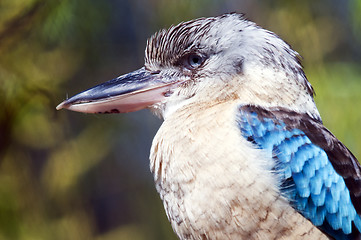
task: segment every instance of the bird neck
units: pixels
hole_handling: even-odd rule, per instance
[[[241,82],[238,93],[240,101],[244,104],[258,105],[264,107],[274,108],[280,107],[301,113],[305,113],[316,119],[321,120],[320,115],[314,101],[312,88],[302,71],[294,73],[290,73],[283,71],[279,71],[269,68],[259,68],[253,65],[251,68],[247,69],[237,82]]]
[[[203,106],[203,109],[215,104],[237,101],[239,104],[256,105],[268,108],[284,108],[301,113],[305,113],[317,120],[321,120],[320,116],[314,101],[313,96],[301,82],[304,81],[303,76],[297,74],[293,76],[288,75],[282,71],[278,72],[272,71],[268,69],[258,69],[255,67],[244,72],[243,74],[234,76],[230,79],[224,79],[218,78],[210,79],[194,84],[194,86],[181,89],[167,100],[167,102],[157,109],[160,114],[165,119],[184,106]]]

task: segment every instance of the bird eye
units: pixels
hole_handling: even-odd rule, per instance
[[[189,67],[193,69],[198,67],[204,62],[204,58],[202,56],[195,54],[192,54],[188,55],[187,63]]]

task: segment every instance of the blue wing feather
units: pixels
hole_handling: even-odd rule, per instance
[[[360,216],[357,212],[351,198],[349,189],[345,182],[345,177],[340,175],[335,169],[333,165],[338,166],[336,160],[332,159],[335,163],[331,162],[329,155],[334,156],[322,148],[322,144],[316,144],[314,138],[310,137],[311,133],[304,131],[300,120],[291,122],[290,117],[296,113],[289,114],[286,120],[271,114],[265,114],[266,110],[248,106],[246,107],[242,106],[237,117],[237,122],[243,136],[247,139],[252,141],[257,147],[265,150],[272,156],[276,163],[275,172],[283,183],[281,191],[289,199],[292,206],[315,225],[331,236],[337,239],[353,239],[357,236],[360,236],[361,228],[361,220]],[[353,181],[358,184],[359,178]]]

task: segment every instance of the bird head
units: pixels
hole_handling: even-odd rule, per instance
[[[232,13],[216,17],[202,18],[181,23],[166,30],[161,30],[148,39],[145,54],[145,62],[144,67],[89,89],[70,98],[58,105],[57,109],[65,108],[76,111],[91,113],[117,113],[134,111],[149,107],[164,118],[184,105],[199,104],[214,104],[227,101],[237,101],[242,104],[250,104],[266,106],[287,107],[295,111],[308,113],[312,116],[319,118],[313,99],[313,90],[302,69],[297,52],[275,34],[260,27],[237,13]]]

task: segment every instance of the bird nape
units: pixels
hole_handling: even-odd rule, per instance
[[[62,102],[57,108],[89,113],[120,113],[149,108],[164,119],[153,141],[150,156],[150,168],[154,176],[156,188],[163,202],[167,216],[175,232],[180,239],[361,239],[361,168],[356,158],[334,135],[324,127],[313,98],[313,90],[304,73],[297,52],[275,34],[262,28],[239,14],[233,13],[220,16],[187,21],[155,33],[147,42],[144,67],[89,89]]]

